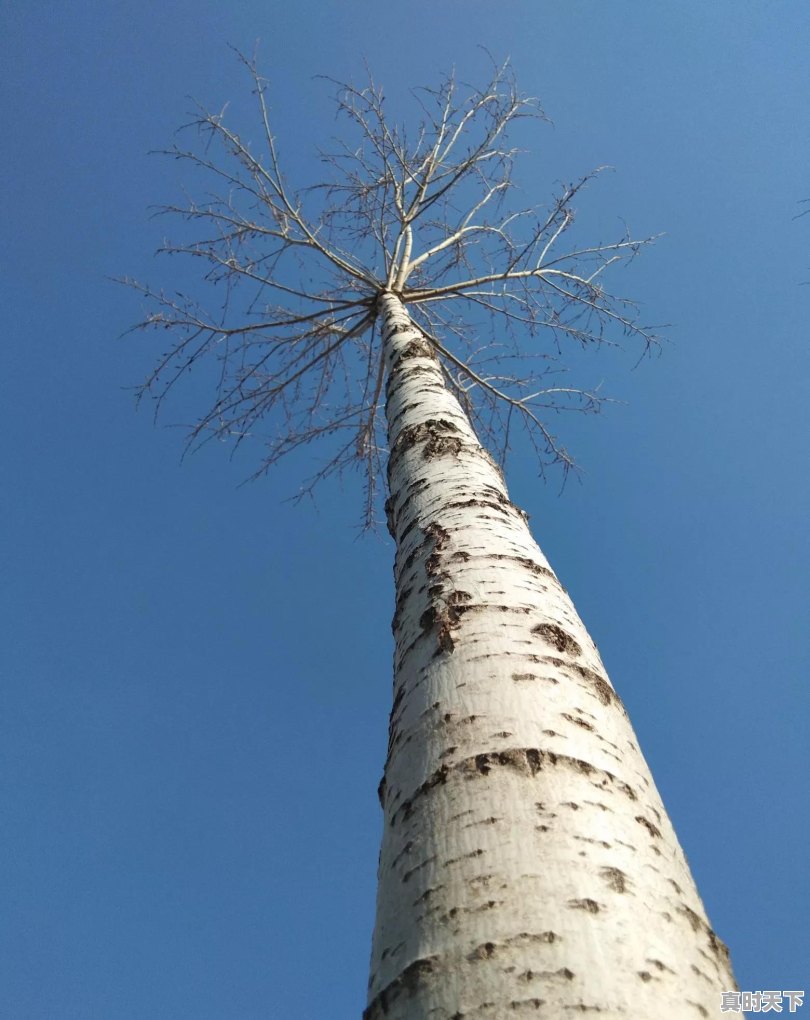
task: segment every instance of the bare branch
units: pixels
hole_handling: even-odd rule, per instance
[[[614,343],[624,335],[640,340],[645,351],[657,341],[652,331],[639,324],[634,306],[606,290],[603,280],[655,238],[636,239],[628,233],[606,243],[581,243],[573,203],[602,167],[561,188],[545,207],[517,207],[511,173],[518,151],[508,137],[522,119],[544,117],[536,102],[518,92],[509,63],[495,67],[491,81],[478,90],[450,78],[414,93],[420,118],[410,131],[387,118],[383,91],[372,79],[363,87],[338,83],[337,105],[349,131],[322,157],[330,179],[298,195],[286,183],[266,98],[268,86],[254,59],[239,55],[255,96],[261,136],[255,149],[226,120],[225,108],[214,114],[198,106],[185,130],[195,133],[197,142],[163,152],[187,164],[208,185],[197,198],[160,207],[157,214],[179,225],[181,237],[163,242],[161,255],[192,259],[204,267],[201,280],[222,296],[212,311],[194,294],[169,293],[132,281],[148,307],[136,329],[165,332],[172,340],[137,394],[154,398],[156,410],[193,367],[208,373],[216,396],[207,411],[187,428],[191,448],[215,438],[231,441],[234,449],[256,437],[265,445],[259,475],[294,450],[317,440],[327,445],[323,466],[301,492],[333,474],[358,466],[366,476],[365,521],[373,521],[386,442],[380,419],[385,386],[382,340],[375,328],[378,297],[387,290],[398,294],[438,353],[448,382],[482,435],[503,461],[518,421],[526,428],[541,461],[571,469],[574,462],[549,426],[549,416],[567,410],[598,411],[606,400],[594,390],[562,385],[556,378],[567,341],[583,346]]]

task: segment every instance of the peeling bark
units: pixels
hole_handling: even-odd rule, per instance
[[[396,547],[395,672],[388,755],[379,793],[385,816],[366,1020],[494,1020],[593,1012],[603,1017],[677,1020],[719,1013],[720,991],[736,987],[725,948],[709,925],[695,885],[620,700],[574,607],[528,530],[526,515],[510,502],[501,473],[481,446],[457,400],[446,390],[435,355],[395,294],[381,296],[390,451],[386,513]]]

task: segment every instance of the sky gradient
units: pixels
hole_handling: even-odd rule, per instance
[[[314,149],[339,131],[326,76],[361,80],[366,60],[398,110],[411,86],[433,83],[449,67],[474,80],[486,65],[481,43],[498,59],[511,55],[521,89],[539,97],[552,122],[534,131],[521,178],[534,199],[601,164],[612,166],[579,202],[582,231],[665,235],[612,284],[642,303],[644,320],[668,325],[662,356],[637,364],[639,350],[602,350],[575,362],[577,381],[617,398],[602,416],[554,422],[582,468],[580,480],[541,482],[527,450],[518,447],[507,474],[513,499],[530,513],[535,536],[571,594],[626,705],[717,932],[728,943],[742,989],[804,988],[808,982],[808,575],[808,352],[810,216],[796,219],[809,195],[810,7],[798,0],[682,0],[487,4],[257,3],[0,0],[0,122],[8,154],[3,182],[2,421],[2,653],[0,663],[0,1017],[4,1020],[337,1020],[359,1016],[364,1004],[381,818],[376,792],[384,758],[391,683],[392,546],[386,534],[359,535],[363,493],[354,478],[325,486],[314,503],[288,503],[317,460],[315,449],[256,483],[240,486],[259,456],[211,446],[180,464],[182,433],[134,412],[132,392],[162,349],[148,337],[122,336],[142,312],[139,297],[109,280],[126,273],[171,288],[189,269],[152,256],[168,229],[148,208],[181,196],[182,166],[147,154],[168,144],[195,99],[245,116],[248,86],[227,44],[258,52],[270,81],[274,124],[288,178],[306,184],[318,178]],[[169,426],[203,410],[205,396],[191,381],[161,422]]]

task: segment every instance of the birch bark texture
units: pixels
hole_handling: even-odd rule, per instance
[[[711,928],[685,859],[619,697],[570,599],[530,533],[525,514],[510,502],[500,469],[480,444],[458,400],[448,391],[434,351],[395,293],[380,297],[390,451],[388,523],[396,544],[396,585],[394,687],[387,760],[379,793],[385,816],[366,1020],[497,1020],[592,1013],[604,1018],[686,1020],[719,1015],[720,991],[736,987],[726,948]]]

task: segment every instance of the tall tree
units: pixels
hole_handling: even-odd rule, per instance
[[[509,500],[501,468],[516,425],[524,426],[543,464],[572,462],[547,423],[553,410],[599,410],[600,395],[561,384],[555,374],[566,344],[589,347],[618,334],[654,343],[629,304],[610,295],[601,282],[607,268],[634,255],[644,243],[626,234],[609,243],[586,243],[574,227],[573,199],[593,175],[565,187],[543,207],[517,208],[509,130],[519,118],[541,115],[536,104],[518,92],[507,64],[480,90],[452,81],[417,93],[422,119],[412,134],[386,119],[381,88],[339,86],[338,109],[350,122],[347,139],[328,156],[330,182],[297,195],[288,187],[280,167],[266,99],[266,83],[251,60],[243,60],[253,79],[262,130],[261,147],[250,147],[222,116],[199,109],[193,123],[203,144],[170,150],[220,186],[201,201],[164,209],[203,229],[162,250],[201,259],[208,282],[223,285],[223,302],[214,316],[191,297],[141,287],[152,306],[141,327],[169,330],[173,340],[142,389],[160,403],[194,365],[209,363],[216,397],[190,431],[190,443],[231,437],[237,445],[267,423],[262,471],[305,443],[326,439],[325,463],[311,483],[359,463],[366,471],[366,522],[374,518],[378,478],[387,469],[386,517],[396,545],[394,695],[380,798],[385,818],[366,1020],[477,1020],[592,1012],[608,1017],[709,1017],[719,1012],[720,991],[735,987],[726,948],[713,931],[626,714],[575,608],[528,530],[526,515]]]

